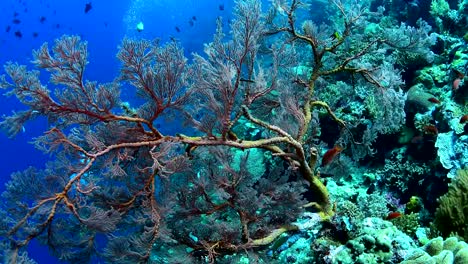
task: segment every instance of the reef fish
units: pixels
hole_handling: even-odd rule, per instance
[[[343,148],[337,145],[334,148],[330,149],[326,152],[322,158],[322,166],[325,166],[332,162],[337,155],[343,150]]]
[[[390,220],[398,218],[404,216],[399,212],[391,212],[387,215],[386,220]]]

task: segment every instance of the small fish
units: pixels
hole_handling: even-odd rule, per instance
[[[386,220],[390,220],[398,218],[404,216],[399,212],[391,212],[387,215]]]
[[[17,31],[13,34],[18,38],[22,38],[22,34],[21,31]]]
[[[225,7],[224,8],[224,4],[220,4],[218,7],[218,8],[220,11],[224,11]]]
[[[432,97],[428,99],[428,101],[436,104],[440,104],[440,102],[437,98],[433,97]]]
[[[426,134],[434,135],[438,135],[438,130],[436,126],[432,125],[428,125],[424,127],[424,132],[425,130]]]
[[[181,31],[181,29],[177,26],[176,25],[175,29],[179,34]]]
[[[455,91],[458,90],[458,89],[460,85],[460,83],[462,79],[458,78],[457,78],[453,81],[452,85],[452,89]]]
[[[61,28],[60,27],[60,24],[56,24],[55,27],[57,29]]]
[[[419,3],[419,1],[417,0],[405,0],[406,3],[410,6],[414,7],[418,7]]]
[[[6,28],[6,32],[8,33],[9,31],[10,33],[11,27],[9,24]]]
[[[39,34],[37,33],[39,32],[33,32],[33,37],[36,38],[37,38]]]
[[[86,4],[85,7],[84,11],[86,15],[92,8],[92,3],[90,2]]]
[[[242,82],[255,83],[255,81],[249,79],[241,78],[240,81]]]
[[[197,17],[196,16],[192,16],[192,20],[195,21],[197,21]]]
[[[344,149],[337,145],[334,148],[330,149],[326,152],[322,158],[322,166],[325,166],[332,162],[335,157]]]
[[[16,17],[20,14],[18,12],[14,12],[13,16]]]
[[[459,124],[463,124],[468,122],[468,114],[465,115],[461,117],[459,122],[461,123]]]
[[[189,22],[188,22],[191,27],[195,26],[194,25],[194,21],[193,20],[189,20]]]
[[[142,23],[141,21],[137,24],[136,29],[138,32],[142,32],[144,30],[144,26],[143,21]]]
[[[458,90],[460,83],[464,78],[465,76],[465,74],[455,69],[453,69],[454,74],[455,72],[456,78],[453,82],[452,85],[453,91]]]
[[[21,22],[21,20],[17,19],[13,19],[12,22],[14,24],[20,24]]]
[[[46,20],[46,17],[45,16],[41,16],[39,20],[42,25]]]

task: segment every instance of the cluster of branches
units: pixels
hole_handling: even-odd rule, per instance
[[[345,132],[347,124],[335,115],[331,106],[315,97],[316,84],[321,80],[342,74],[357,75],[378,89],[386,89],[376,76],[377,66],[359,67],[354,62],[379,48],[386,40],[380,36],[364,40],[358,47],[351,47],[349,41],[366,15],[366,9],[358,4],[348,6],[338,1],[332,1],[342,24],[339,36],[322,32],[310,21],[305,21],[299,30],[296,14],[299,8],[308,6],[300,1],[276,1],[267,16],[262,15],[259,0],[237,1],[229,39],[224,38],[220,21],[213,42],[205,46],[205,56],[194,55],[193,63],[188,63],[180,46],[176,42],[164,43],[124,39],[117,55],[122,64],[121,75],[115,82],[100,84],[85,80],[85,67],[87,63],[87,44],[75,36],[64,36],[56,41],[51,53],[46,43],[34,55],[34,66],[49,72],[51,82],[58,87],[53,92],[39,81],[39,72],[14,63],[5,65],[6,76],[1,77],[0,86],[19,99],[28,109],[4,118],[0,125],[11,136],[16,135],[27,121],[42,116],[47,118],[51,128],[33,142],[38,148],[57,157],[44,170],[30,169],[13,175],[5,193],[1,213],[9,216],[1,220],[2,236],[6,237],[4,257],[15,263],[22,254],[21,250],[36,237],[64,261],[88,261],[94,254],[121,263],[148,262],[155,242],[187,246],[194,250],[191,254],[213,262],[219,255],[266,246],[282,233],[298,228],[288,224],[300,214],[305,203],[301,195],[304,190],[296,181],[306,183],[313,196],[310,204],[325,220],[334,214],[326,187],[315,171],[318,152],[310,143],[311,131],[318,128],[313,113],[322,109]],[[155,125],[155,120],[172,115],[196,132],[192,135],[169,135]],[[249,150],[259,150],[271,156],[271,162],[263,161],[268,168],[258,175],[248,170]],[[125,84],[132,85],[144,100],[143,104],[135,106],[121,100],[120,89]],[[244,151],[239,167],[235,168],[228,163],[236,151]],[[213,219],[230,219],[230,225],[207,229]],[[304,63],[312,69],[304,74],[298,74],[294,67]],[[205,221],[206,231],[197,231],[196,222]],[[247,128],[246,123],[262,132],[253,136]],[[291,209],[288,217],[277,217]],[[204,217],[195,221],[188,217]]]

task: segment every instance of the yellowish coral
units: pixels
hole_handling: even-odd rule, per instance
[[[436,211],[434,224],[443,236],[447,237],[453,234],[463,238],[468,242],[468,169],[462,169],[464,170],[459,170],[447,193],[439,199],[439,206]]]

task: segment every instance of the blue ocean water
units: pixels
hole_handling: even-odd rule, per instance
[[[26,65],[32,60],[32,50],[36,50],[45,42],[53,44],[54,40],[65,34],[79,36],[88,43],[89,63],[86,78],[102,82],[112,81],[119,73],[119,63],[116,58],[118,47],[124,37],[132,38],[157,39],[164,42],[176,39],[181,42],[187,55],[193,52],[202,52],[204,43],[210,42],[216,28],[216,20],[220,15],[227,21],[231,15],[233,2],[228,0],[179,0],[175,1],[169,0],[120,0],[116,1],[98,0],[91,1],[75,0],[33,0],[1,0],[0,5],[0,66],[11,60]],[[31,138],[40,136],[47,126],[47,120],[39,119],[25,125],[24,132],[11,139],[4,134],[0,135],[0,193],[4,191],[4,185],[12,172],[24,170],[30,166],[42,168],[48,156],[37,150],[29,143]],[[56,259],[49,256],[47,248],[41,247],[34,240],[29,247],[29,255],[40,263],[58,263]],[[13,109],[17,110],[23,108],[15,98],[0,96],[0,115],[10,114]],[[136,27],[141,21],[144,25],[144,30],[139,32]],[[93,7],[85,13],[87,3]]]

